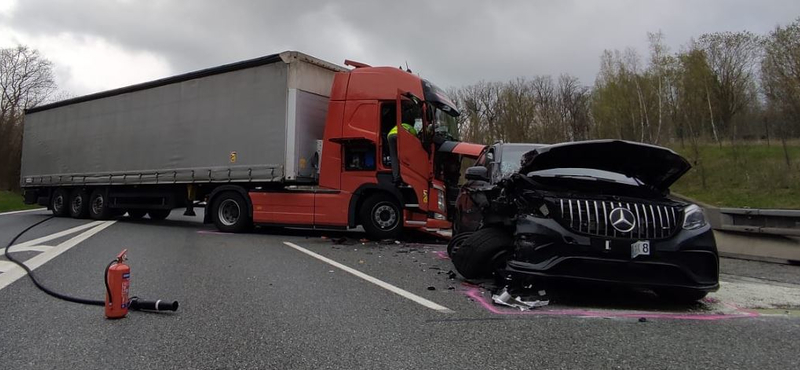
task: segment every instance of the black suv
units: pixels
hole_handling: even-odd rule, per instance
[[[674,151],[658,146],[615,140],[597,140],[550,145],[499,143],[487,148],[466,172],[467,180],[457,199],[453,238],[448,246],[455,268],[466,278],[483,278],[499,271],[518,280],[544,277],[630,285],[648,288],[670,300],[695,301],[718,289],[718,254],[713,234],[700,207],[671,197],[668,188],[691,168],[690,164]]]

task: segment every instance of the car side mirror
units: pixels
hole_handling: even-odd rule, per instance
[[[474,166],[466,169],[465,178],[469,180],[489,181],[488,170],[486,167],[480,166]]]

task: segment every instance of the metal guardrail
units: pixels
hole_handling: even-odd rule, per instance
[[[800,236],[800,210],[757,209],[741,208],[723,208],[705,207],[707,214],[712,225],[717,230],[764,234],[788,236]]]

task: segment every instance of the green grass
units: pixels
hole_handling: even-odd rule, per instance
[[[39,208],[41,206],[33,205],[26,205],[23,203],[23,199],[21,195],[12,192],[4,191],[0,191],[0,212]]]
[[[734,147],[729,144],[718,145],[714,143],[699,145],[699,157],[695,156],[692,147],[688,144],[684,147],[677,145],[671,147],[686,157],[695,166],[672,187],[672,191],[711,205],[730,207],[800,209],[800,143],[795,141],[787,145],[789,153],[790,165],[786,164],[783,148],[779,142],[772,142],[769,147],[764,143],[750,143],[738,144]],[[701,170],[705,170],[705,188],[702,183]]]

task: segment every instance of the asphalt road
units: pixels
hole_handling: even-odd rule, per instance
[[[552,305],[523,313],[490,305],[484,290],[449,277],[450,261],[443,257],[444,245],[360,243],[361,234],[316,231],[260,230],[252,234],[221,234],[176,210],[167,221],[159,222],[118,220],[84,228],[71,234],[33,244],[51,246],[16,253],[26,261],[71,246],[34,270],[44,283],[59,292],[95,299],[103,299],[102,270],[123,247],[129,249],[132,294],[149,299],[178,300],[181,308],[175,314],[132,312],[123,320],[104,320],[102,308],[63,302],[39,292],[25,276],[0,289],[0,369],[90,368],[217,369],[223,368],[444,369],[543,368],[800,368],[800,319],[795,314],[800,306],[800,267],[722,260],[723,288],[703,303],[686,307],[668,307],[647,293],[591,287],[553,293]],[[47,216],[46,211],[0,215],[0,240],[3,246],[21,229]],[[19,244],[93,222],[91,220],[51,219],[22,237]],[[382,286],[329,264],[340,264],[387,284]],[[11,271],[1,263],[0,283]],[[446,309],[440,311],[422,304],[426,300]],[[402,290],[407,297],[387,289],[387,285]]]

